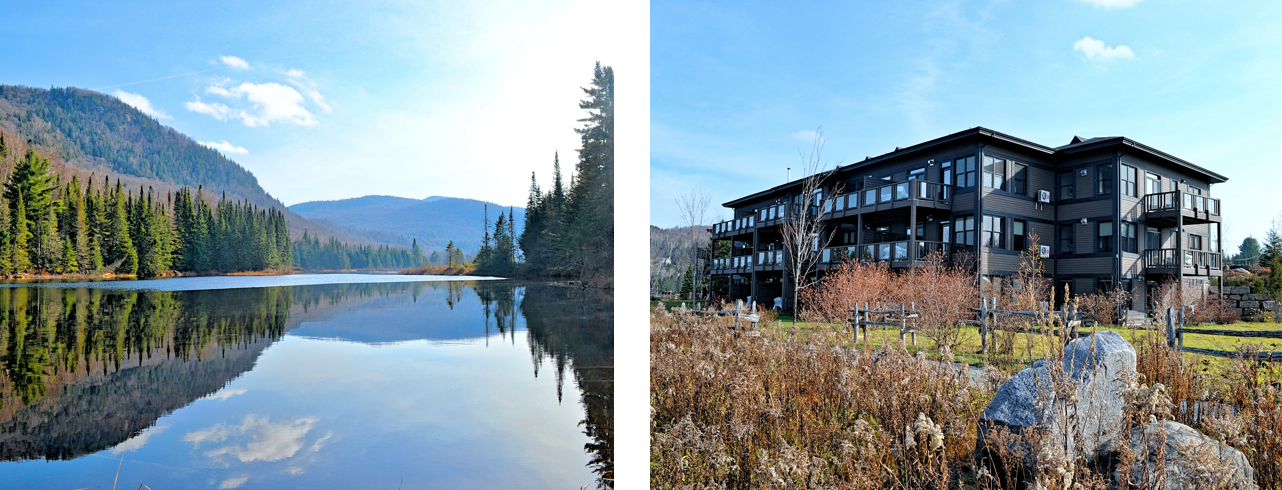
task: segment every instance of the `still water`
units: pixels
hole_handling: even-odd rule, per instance
[[[122,488],[358,488],[591,488],[612,479],[613,339],[612,299],[608,295],[543,284],[373,275],[369,276],[302,276],[180,279],[0,288],[0,487],[78,489],[98,486]]]

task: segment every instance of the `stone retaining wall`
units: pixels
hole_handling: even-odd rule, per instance
[[[1276,305],[1274,301],[1261,294],[1253,294],[1249,287],[1222,287],[1210,286],[1209,291],[1212,298],[1220,298],[1228,302],[1231,307],[1245,320],[1260,318],[1267,312],[1273,311]]]

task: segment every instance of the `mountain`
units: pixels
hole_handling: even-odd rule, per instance
[[[508,208],[492,203],[469,199],[433,196],[421,200],[391,196],[373,195],[333,201],[312,201],[289,206],[289,210],[305,218],[337,227],[348,233],[375,241],[409,247],[414,239],[426,250],[443,250],[451,240],[464,251],[473,252],[479,249],[482,239],[485,210],[488,205],[491,227],[501,211],[506,215]],[[512,211],[515,222],[515,231],[518,237],[523,228],[525,208],[513,207]]]
[[[292,238],[297,239],[305,228],[315,234],[357,244],[376,243],[371,238],[351,234],[331,225],[313,222],[291,212],[261,187],[252,173],[215,150],[206,147],[114,97],[74,87],[45,89],[0,84],[0,132],[10,147],[9,159],[0,161],[0,168],[8,168],[29,145],[52,161],[51,168],[65,180],[76,174],[84,182],[93,174],[97,186],[107,176],[113,184],[118,178],[126,188],[150,187],[162,194],[188,186],[194,189],[202,185],[207,196],[214,200],[225,193],[229,199],[244,200],[259,206],[284,210]]]

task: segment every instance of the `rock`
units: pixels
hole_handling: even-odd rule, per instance
[[[983,464],[993,466],[993,474],[1002,475],[1007,464],[1036,466],[1037,461],[1001,461],[999,455],[989,451],[984,441],[1000,430],[1020,435],[1030,428],[1046,428],[1050,437],[1057,443],[1045,446],[1054,447],[1067,454],[1045,452],[1037,457],[1064,460],[1081,456],[1093,461],[1107,442],[1116,436],[1124,405],[1120,392],[1127,384],[1118,377],[1134,374],[1136,367],[1136,353],[1133,347],[1115,331],[1100,331],[1089,337],[1073,340],[1064,349],[1063,372],[1069,376],[1062,381],[1071,385],[1065,390],[1076,401],[1052,400],[1051,376],[1045,362],[1040,360],[1018,373],[999,387],[993,399],[981,414],[977,426],[977,459]],[[1022,446],[1008,446],[1007,450],[1024,454]],[[1067,413],[1066,424],[1058,420]]]
[[[1240,300],[1242,299],[1242,295],[1236,294],[1230,294],[1229,297],[1230,300]]]
[[[1128,478],[1130,486],[1139,488],[1178,489],[1214,488],[1253,489],[1258,488],[1254,480],[1254,471],[1245,455],[1237,449],[1213,439],[1185,425],[1171,421],[1160,421],[1130,430],[1129,446],[1136,456],[1135,462],[1131,465]],[[1114,471],[1114,481],[1121,480],[1123,467]],[[1110,446],[1110,455],[1116,455],[1115,441]],[[1160,465],[1157,460],[1160,456],[1163,460]]]
[[[1260,301],[1266,300],[1268,296],[1256,294],[1247,294],[1242,296],[1244,300]]]
[[[1216,294],[1220,293],[1220,287],[1218,286],[1210,286],[1209,289],[1209,293]]]
[[[1234,287],[1232,293],[1233,294],[1237,294],[1242,295],[1251,293],[1250,287]]]
[[[1268,300],[1270,301],[1263,301],[1261,304],[1262,308],[1266,310],[1273,310],[1276,306],[1276,301]]]
[[[1244,300],[1239,303],[1242,308],[1260,308],[1260,302],[1251,300]]]

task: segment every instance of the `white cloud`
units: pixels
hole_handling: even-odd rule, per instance
[[[291,68],[291,69],[285,72],[285,75],[291,78],[302,78],[306,76],[306,73],[303,71],[295,68]]]
[[[157,426],[146,429],[137,435],[117,445],[111,449],[111,453],[118,454],[125,451],[135,451],[142,448],[148,441],[151,436],[159,434],[163,432],[171,426],[165,425],[163,426]]]
[[[1089,60],[1097,60],[1103,62],[1111,61],[1115,59],[1131,59],[1135,56],[1129,46],[1121,45],[1114,47],[1108,47],[1101,41],[1087,36],[1075,42],[1073,46],[1074,50],[1081,51]]]
[[[221,151],[224,153],[246,154],[250,152],[245,148],[236,146],[225,140],[221,142],[208,142],[198,141],[198,144]],[[246,389],[237,389],[235,390],[225,390],[216,394],[208,396],[205,398],[225,400],[233,396],[245,393]]]
[[[234,56],[219,56],[220,61],[230,67],[240,69],[249,69],[250,65],[244,59]]]
[[[817,137],[821,137],[821,142],[826,142],[829,138],[823,137],[813,130],[802,130],[795,133],[791,133],[787,136],[792,139],[809,143],[813,143]]]
[[[184,102],[184,107],[191,111],[209,115],[219,120],[224,120],[234,111],[226,105],[219,103],[208,104],[198,99],[195,101]]]
[[[229,89],[214,84],[206,88],[207,93],[235,100],[245,99],[249,104],[250,108],[234,108],[221,104],[206,104],[198,100],[185,103],[185,107],[196,112],[208,114],[220,120],[230,117],[238,120],[250,127],[267,126],[274,122],[280,122],[311,126],[319,123],[304,106],[305,102],[303,95],[293,88],[273,82],[260,84],[244,83]],[[318,93],[313,96],[314,101],[321,97]],[[323,108],[329,108],[320,101]]]
[[[118,89],[111,94],[120,100],[146,114],[158,119],[172,119],[170,116],[155,108],[147,98],[139,94],[125,92]]]
[[[292,457],[304,446],[304,438],[319,419],[313,418],[301,418],[289,423],[272,424],[266,417],[261,418],[251,414],[246,416],[240,426],[230,427],[220,423],[207,429],[191,432],[184,436],[184,441],[191,442],[197,447],[204,442],[221,442],[233,436],[252,439],[243,445],[235,443],[206,452],[206,457],[215,458],[224,455],[229,455],[244,463],[256,461],[272,462]],[[315,449],[319,450],[320,446],[314,444]],[[322,443],[327,437],[318,442]]]
[[[1132,6],[1140,2],[1142,0],[1079,0],[1081,1],[1092,4],[1098,7],[1109,8],[1124,8]]]
[[[221,482],[218,488],[221,489],[228,489],[237,488],[241,486],[248,481],[249,477],[244,475],[233,477],[228,478]]]

